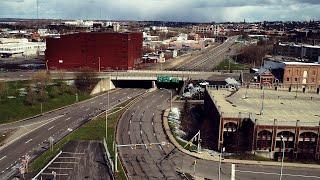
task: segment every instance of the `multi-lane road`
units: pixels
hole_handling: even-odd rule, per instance
[[[140,95],[146,91],[145,89],[119,89],[109,93],[109,108],[107,103],[108,99],[108,95],[104,94],[83,102],[78,103],[68,107],[39,116],[29,120],[5,125],[0,125],[0,130],[20,128],[37,125],[36,127],[28,132],[13,140],[4,146],[0,147],[0,179],[6,179],[14,174],[16,171],[17,164],[21,162],[21,157],[27,153],[32,157],[34,157],[48,148],[48,138],[53,137],[57,141],[93,117],[129,99]]]
[[[226,56],[230,48],[234,43],[237,38],[237,36],[232,36],[234,37],[229,37],[225,42],[211,49],[193,57],[176,66],[172,68],[171,69],[183,71],[189,70],[190,71],[212,71],[214,67],[220,63]]]
[[[181,172],[190,174],[209,179],[218,179],[218,162],[209,161],[197,159],[181,152],[171,145],[166,146],[140,147],[135,148],[125,147],[118,148],[119,153],[127,172],[128,178],[133,179],[185,179]],[[169,108],[169,103],[170,93],[164,90],[158,90],[148,94],[125,112],[119,123],[117,137],[117,143],[122,145],[125,144],[144,144],[164,142],[168,142],[164,131],[162,125],[161,115],[163,110]],[[255,166],[238,164],[236,167],[236,179],[245,180],[253,180],[257,179],[264,180],[275,180],[279,179],[280,167],[274,166]],[[320,179],[320,170],[316,169],[305,169],[284,167],[284,180],[316,179]],[[222,163],[221,179],[230,179],[231,164]],[[196,159],[196,165],[193,164]]]

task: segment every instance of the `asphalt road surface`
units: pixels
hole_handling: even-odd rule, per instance
[[[58,140],[92,118],[100,113],[117,105],[129,99],[139,95],[145,92],[145,89],[120,89],[109,93],[109,108],[107,102],[108,97],[107,93],[93,98],[87,101],[81,102],[72,106],[43,115],[30,120],[15,123],[8,125],[0,125],[0,129],[4,130],[7,129],[21,127],[39,122],[39,126],[26,134],[12,141],[6,146],[0,148],[0,179],[7,179],[16,173],[17,167],[21,161],[21,157],[27,153],[32,158],[37,156],[49,147],[48,138],[53,137],[56,141]],[[40,123],[42,121],[46,123]]]
[[[135,148],[125,147],[118,148],[120,156],[128,173],[129,179],[184,179],[183,172],[200,177],[211,179],[218,179],[218,171],[219,163],[217,162],[196,159],[188,155],[182,153],[171,145],[170,146],[139,147]],[[170,93],[164,90],[158,90],[147,95],[140,101],[126,111],[118,126],[117,140],[118,144],[133,144],[138,143],[146,144],[151,143],[168,142],[162,126],[161,115],[163,110],[169,108],[169,103]],[[279,179],[280,167],[274,166],[258,166],[237,164],[236,167],[236,180],[275,180]],[[283,174],[284,172],[283,180],[320,179],[320,170],[311,168],[309,169],[284,167]],[[227,163],[223,163],[221,167],[221,179],[230,180],[231,164]]]
[[[213,68],[225,58],[230,48],[234,43],[237,38],[237,36],[232,36],[234,37],[229,37],[224,43],[212,49],[194,57],[187,61],[182,63],[179,65],[170,69],[174,70],[176,70],[187,71],[185,70],[192,71],[212,71]]]
[[[56,177],[56,180],[72,180],[85,179],[108,180],[112,179],[108,167],[104,159],[104,148],[102,143],[98,141],[71,141],[64,146],[60,155],[53,161],[51,165],[47,167],[39,177],[39,179],[54,180],[54,173]]]

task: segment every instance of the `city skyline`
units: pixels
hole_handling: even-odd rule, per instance
[[[273,0],[230,0],[226,1],[218,0],[214,1],[206,0],[190,0],[186,2],[181,0],[169,1],[171,0],[139,0],[133,1],[127,0],[109,1],[97,0],[79,1],[81,2],[71,1],[54,0],[50,1],[38,0],[39,8],[39,18],[48,19],[96,19],[119,20],[157,21],[170,21],[193,22],[223,22],[228,21],[239,22],[245,20],[248,22],[265,21],[299,21],[320,20],[320,14],[316,12],[320,7],[320,2],[315,0],[283,0],[279,1]],[[37,18],[37,0],[0,0],[0,18]]]

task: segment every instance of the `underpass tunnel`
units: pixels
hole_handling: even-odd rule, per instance
[[[112,80],[113,83],[116,88],[142,88],[146,89],[153,88],[153,86],[156,86],[157,88],[174,89],[180,91],[183,85],[183,81],[175,82],[160,82],[149,80]]]

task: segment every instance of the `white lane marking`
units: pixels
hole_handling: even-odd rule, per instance
[[[96,101],[92,101],[91,104],[94,104],[95,102]]]
[[[28,143],[33,140],[31,139],[29,139],[29,140],[24,143],[26,144]]]
[[[72,118],[70,117],[65,120],[67,121],[71,119]]]
[[[141,136],[143,132],[142,133],[142,129],[140,132]]]
[[[154,124],[154,122],[152,122],[152,127]]]
[[[1,158],[0,157],[0,161],[7,157],[6,155]]]
[[[99,103],[99,105],[103,105],[103,103]]]
[[[54,128],[54,126],[53,126],[49,128],[47,129],[50,130]]]
[[[84,111],[89,111],[90,108],[88,108]]]
[[[267,172],[262,172],[248,171],[238,170],[234,170],[241,173],[246,173],[259,174],[274,175],[280,176],[279,175],[281,174],[277,173]],[[283,174],[283,176],[299,177],[308,178],[313,178],[320,179],[320,177],[318,176],[301,175],[287,174]]]
[[[130,131],[128,131],[128,135],[130,135]]]
[[[16,141],[22,137],[42,127],[53,121],[58,119],[64,116],[65,115],[59,115],[59,116],[52,118],[48,120],[47,121],[47,122],[29,131],[24,134],[23,134],[9,142],[4,145],[5,146],[0,147],[0,151],[1,150],[6,147],[12,143]]]
[[[131,124],[132,122],[130,119],[129,123]]]

